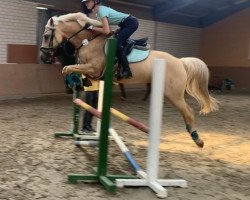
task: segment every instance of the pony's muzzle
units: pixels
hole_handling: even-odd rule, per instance
[[[40,47],[40,58],[43,63],[47,64],[51,64],[53,61],[54,55],[54,51],[51,49],[42,47],[41,49]]]

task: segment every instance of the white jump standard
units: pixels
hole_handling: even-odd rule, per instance
[[[149,138],[148,157],[147,162],[147,166],[146,177],[143,179],[116,179],[116,183],[117,187],[132,186],[147,186],[151,188],[156,193],[159,198],[163,198],[167,197],[167,190],[162,186],[168,186],[187,187],[187,181],[180,179],[181,180],[169,179],[158,179],[158,174],[159,152],[159,146],[161,129],[162,119],[163,100],[164,86],[164,78],[165,74],[166,64],[165,60],[161,59],[155,59],[154,62],[152,82],[152,89],[150,108],[150,119]]]

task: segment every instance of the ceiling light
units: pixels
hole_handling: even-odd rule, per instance
[[[36,9],[41,10],[48,10],[48,8],[40,6],[37,6]]]
[[[248,0],[240,0],[233,3],[237,5],[245,2]]]

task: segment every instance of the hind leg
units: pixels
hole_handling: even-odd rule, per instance
[[[188,132],[193,140],[198,146],[202,148],[204,146],[204,142],[200,139],[197,131],[192,129],[195,127],[194,113],[193,110],[186,102],[184,98],[184,96],[180,96],[176,99],[169,96],[167,97],[170,101],[180,112],[184,119],[186,126],[186,128]]]

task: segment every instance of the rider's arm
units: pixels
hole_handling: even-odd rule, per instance
[[[111,31],[109,25],[107,17],[104,17],[101,19],[102,23],[102,28],[98,27],[93,27],[93,30],[101,33],[107,35],[109,35]]]

